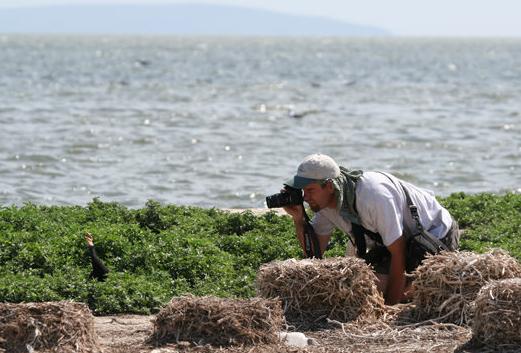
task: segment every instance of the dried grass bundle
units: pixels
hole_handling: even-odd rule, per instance
[[[521,278],[516,278],[490,282],[480,290],[475,301],[474,314],[472,322],[473,340],[486,344],[501,345],[509,345],[507,344],[521,345]]]
[[[313,259],[278,261],[263,265],[258,271],[256,281],[257,291],[260,296],[270,298],[280,297],[283,301],[285,306],[285,314],[288,321],[302,327],[311,326],[315,323],[325,318],[345,322],[357,319],[373,321],[383,313],[384,300],[375,283],[376,277],[371,269],[363,260],[352,257],[341,257],[321,260]]]
[[[432,319],[459,324],[469,324],[471,316],[471,304],[482,286],[491,280],[503,279],[521,276],[521,265],[512,257],[502,250],[494,250],[485,254],[477,254],[470,252],[446,252],[433,256],[428,256],[414,273],[415,278],[413,282],[413,301],[416,305],[416,316],[421,319]]]
[[[0,303],[0,352],[18,353],[35,352],[67,352],[88,353],[101,352],[94,329],[94,319],[88,307],[84,303],[64,302],[44,302],[42,303],[24,303],[20,304]]]
[[[342,340],[345,347],[349,347],[348,352],[369,352],[392,353],[398,352],[403,353],[408,352],[412,353],[423,352],[453,352],[460,346],[468,341],[471,335],[470,330],[463,327],[448,323],[440,323],[399,326],[401,325],[391,324],[381,321],[375,321],[374,323],[368,324],[361,324],[353,322],[342,325],[342,329],[345,336]],[[335,337],[331,340],[331,344],[334,345],[333,339],[339,340]],[[319,341],[323,343],[330,343],[324,340]]]
[[[157,345],[169,342],[189,341],[199,344],[225,345],[240,344],[272,343],[278,342],[278,333],[281,329],[283,321],[282,309],[280,301],[257,298],[246,300],[225,299],[214,297],[204,297],[185,296],[173,298],[157,315],[153,323],[154,331],[150,340]]]

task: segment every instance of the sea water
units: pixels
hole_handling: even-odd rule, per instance
[[[345,167],[387,171],[443,196],[456,192],[521,192],[521,39],[333,38],[244,38],[145,36],[62,36],[0,35],[0,204],[85,204],[97,197],[104,201],[118,201],[130,207],[142,207],[149,198],[165,203],[211,207],[263,207],[265,196],[279,191],[284,181],[292,175],[303,156],[317,152],[329,154]]]

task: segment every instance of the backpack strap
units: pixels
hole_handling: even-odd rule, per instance
[[[362,257],[366,254],[367,250],[365,237],[365,233],[362,226],[358,225],[359,224],[352,223],[352,230],[354,237],[354,244],[356,247],[357,251],[357,255],[358,257]]]
[[[416,233],[412,235],[411,239],[413,239],[426,249],[430,253],[434,254],[438,253],[443,250],[449,250],[447,246],[443,242],[426,230],[424,228],[421,223],[417,207],[413,203],[409,193],[400,181],[398,182],[405,195],[407,204],[412,218],[415,222],[416,226]],[[390,176],[383,172],[378,172],[385,176],[396,186],[397,186]]]
[[[379,246],[384,246],[382,238],[380,234],[370,231],[361,225],[353,222],[351,222],[352,228],[352,232],[355,240],[354,244],[357,249],[357,253],[358,257],[364,258],[367,253],[367,246],[365,236],[366,235],[371,239]],[[353,204],[354,209],[356,212],[356,197]]]
[[[370,231],[361,225],[352,222],[352,230],[355,242],[356,247],[358,256],[363,258],[367,251],[367,247],[366,243],[365,236],[366,235],[376,243],[376,246],[384,246],[381,235],[379,233],[375,233]]]

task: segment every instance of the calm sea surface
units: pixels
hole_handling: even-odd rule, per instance
[[[34,36],[0,35],[0,205],[22,204],[29,201],[39,204],[85,204],[95,197],[139,208],[149,199],[178,204],[223,207],[263,207],[265,196],[279,191],[282,182],[293,173],[302,157],[313,152],[325,152],[347,167],[389,171],[443,196],[456,192],[521,192],[521,39],[308,39]]]

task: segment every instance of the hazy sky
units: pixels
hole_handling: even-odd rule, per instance
[[[317,16],[341,19],[354,24],[372,25],[384,28],[397,35],[420,36],[498,36],[521,37],[521,0],[432,0],[428,1],[420,0],[203,0],[199,1],[153,0],[62,0],[0,0],[0,6],[8,6],[12,7],[57,4],[63,4],[110,3],[114,4],[133,3],[145,4],[156,3],[203,3],[237,5],[246,7],[259,8],[292,14]]]

